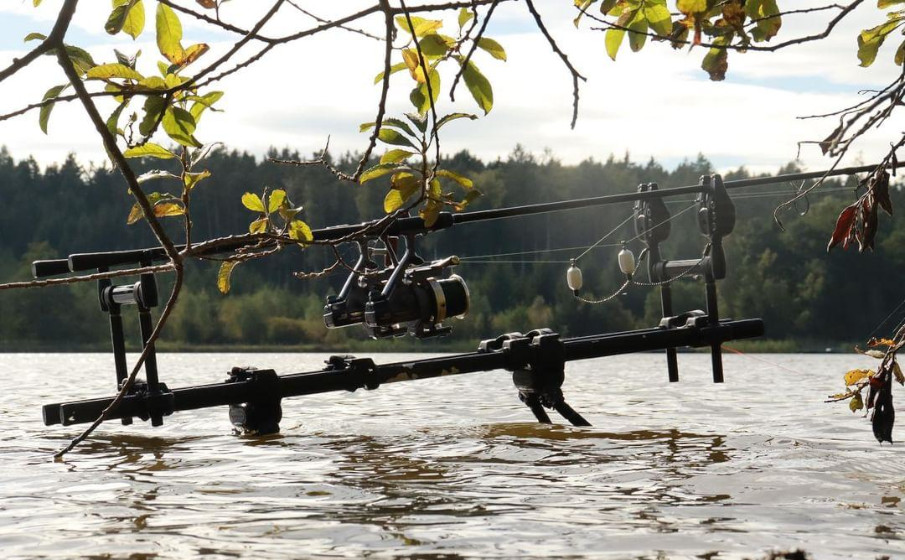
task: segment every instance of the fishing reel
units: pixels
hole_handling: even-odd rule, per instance
[[[451,333],[451,327],[442,324],[447,318],[464,316],[470,307],[470,296],[466,283],[460,276],[453,274],[446,278],[442,277],[447,269],[459,263],[458,257],[453,256],[426,264],[415,252],[413,236],[405,236],[405,253],[397,261],[391,242],[385,242],[385,254],[390,264],[382,270],[372,258],[374,250],[363,243],[359,243],[361,255],[338,295],[329,297],[324,309],[324,323],[330,329],[361,323],[372,339],[410,335],[420,338],[442,336]]]

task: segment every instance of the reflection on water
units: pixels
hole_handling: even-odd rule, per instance
[[[40,426],[39,404],[79,394],[75,382],[69,391],[56,371],[48,371],[30,393],[6,380],[8,427],[0,436],[4,464],[0,468],[0,547],[10,557],[90,558],[285,557],[464,558],[762,558],[771,550],[805,548],[817,558],[903,557],[905,475],[898,447],[875,445],[868,424],[821,403],[822,395],[834,391],[838,375],[821,375],[852,366],[851,359],[835,362],[831,356],[775,358],[813,378],[789,388],[785,372],[727,356],[727,384],[710,386],[707,356],[682,356],[685,379],[679,385],[637,379],[661,368],[660,356],[644,355],[578,364],[567,372],[566,393],[574,404],[596,427],[540,426],[518,402],[506,374],[452,378],[393,385],[379,390],[286,400],[283,433],[258,439],[232,435],[224,410],[200,411],[169,419],[164,428],[110,425],[60,463],[49,458],[76,430]],[[201,370],[220,356],[163,356],[162,368],[178,385],[210,381]],[[255,356],[255,362],[287,372],[301,370],[298,356]],[[86,370],[108,368],[100,356],[72,356]],[[20,368],[28,356],[7,356],[7,369]],[[781,385],[786,391],[780,400],[772,388]],[[99,380],[94,396],[107,391]]]

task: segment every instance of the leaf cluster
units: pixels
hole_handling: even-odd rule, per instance
[[[781,14],[775,0],[675,0],[672,11],[665,0],[573,0],[580,14],[574,21],[577,27],[580,20],[594,4],[599,2],[600,20],[605,24],[605,45],[608,56],[614,61],[627,35],[630,49],[634,52],[641,51],[649,37],[656,41],[669,42],[675,50],[688,45],[695,46],[706,44],[710,47],[703,59],[702,67],[713,81],[723,80],[727,71],[729,50],[744,51],[753,44],[767,42],[777,35],[782,25]]]
[[[871,418],[874,435],[879,442],[893,442],[891,434],[895,419],[895,413],[892,401],[891,390],[892,380],[896,381],[901,385],[905,385],[905,375],[897,361],[896,353],[905,345],[905,341],[896,342],[888,339],[872,339],[868,342],[869,350],[854,349],[857,353],[880,359],[882,364],[876,369],[852,369],[844,374],[843,378],[846,388],[846,392],[829,396],[829,401],[849,401],[849,407],[852,412],[857,412],[866,408],[867,412],[872,414]],[[862,394],[866,388],[867,392],[866,400]]]
[[[878,215],[880,207],[891,216],[893,212],[889,191],[890,174],[884,169],[879,169],[861,184],[866,184],[866,190],[855,202],[843,209],[839,215],[833,232],[827,247],[827,252],[841,242],[843,249],[847,249],[850,244],[857,243],[860,251],[873,250],[875,238],[878,227]]]

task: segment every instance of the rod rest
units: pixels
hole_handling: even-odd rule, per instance
[[[479,346],[478,353],[505,353],[507,357],[505,368],[512,372],[512,380],[518,391],[519,399],[528,406],[539,422],[549,424],[551,421],[544,408],[556,410],[567,420],[575,426],[590,426],[590,423],[567,404],[562,391],[565,375],[564,371],[566,359],[565,346],[559,335],[547,327],[530,331],[525,336],[518,332],[509,333],[493,339],[482,341]]]
[[[280,429],[279,424],[282,418],[281,398],[279,388],[279,377],[273,369],[261,370],[251,367],[233,367],[226,383],[241,383],[245,385],[248,398],[247,402],[229,404],[229,419],[233,426],[243,433],[262,435],[278,433]]]

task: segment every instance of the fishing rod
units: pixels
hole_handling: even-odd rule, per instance
[[[391,237],[432,232],[450,228],[454,225],[578,209],[681,195],[702,193],[702,185],[695,185],[660,189],[655,192],[642,191],[568,200],[458,213],[441,212],[435,223],[427,227],[421,217],[398,217],[379,233]],[[34,278],[40,278],[96,269],[167,261],[168,257],[162,246],[134,250],[95,252],[74,254],[65,259],[41,260],[33,262],[32,270]],[[835,169],[724,181],[724,186],[727,190],[780,183],[832,177],[874,171],[878,165],[865,165]],[[346,238],[374,227],[381,220],[372,220],[352,225],[337,225],[311,231],[315,242],[328,242]],[[238,239],[231,243],[226,240],[208,252],[203,252],[198,256],[212,256],[231,253],[248,246],[247,239]],[[889,168],[899,168],[905,166],[905,162],[900,162]],[[177,250],[183,250],[185,245],[177,245]]]
[[[455,214],[442,213],[430,227],[419,217],[398,217],[377,231],[378,221],[313,230],[315,241],[338,241],[355,238],[360,256],[338,294],[328,297],[324,310],[324,323],[329,329],[361,324],[373,339],[409,334],[421,339],[450,333],[442,321],[468,313],[471,295],[462,277],[446,272],[460,262],[456,256],[428,262],[417,254],[418,237],[460,224],[634,201],[633,220],[637,236],[645,245],[650,285],[660,289],[662,318],[658,327],[564,339],[548,328],[504,335],[481,342],[478,352],[380,365],[367,358],[333,356],[324,370],[279,376],[272,370],[234,368],[225,383],[170,390],[159,378],[154,347],[148,348],[152,324],[150,310],[158,304],[155,274],[143,273],[135,284],[113,285],[110,278],[98,281],[99,305],[109,318],[117,388],[127,377],[122,307],[137,306],[142,344],[146,351],[145,379],[134,386],[111,416],[128,425],[135,418],[150,420],[152,426],[162,425],[163,417],[182,410],[229,405],[231,422],[243,432],[268,433],[279,431],[282,398],[363,387],[373,389],[382,384],[504,368],[512,373],[520,398],[541,422],[551,422],[544,408],[555,410],[576,426],[589,423],[566,404],[561,389],[566,361],[665,349],[670,382],[678,381],[677,347],[710,347],[714,383],[723,383],[722,342],[761,336],[765,330],[761,319],[723,320],[718,313],[716,283],[728,274],[722,242],[735,228],[735,208],[728,193],[730,189],[872,171],[876,166],[858,167],[723,182],[719,175],[703,176],[697,185],[662,190],[654,183],[641,184],[636,192]],[[665,260],[659,245],[669,237],[671,217],[664,198],[697,193],[697,226],[707,242],[699,258]],[[66,259],[33,262],[35,277],[90,270],[107,271],[116,266],[147,265],[167,258],[161,247],[137,250],[72,254]],[[46,405],[43,410],[45,425],[67,425],[92,421],[114,401],[112,397]],[[686,276],[704,279],[705,309],[674,313],[670,283]],[[638,263],[625,248],[617,259],[628,285]],[[220,243],[209,255],[230,253],[249,246],[246,239]],[[567,273],[569,287],[577,297],[582,288],[581,273],[574,265]],[[378,240],[384,248],[369,246],[369,240]]]

